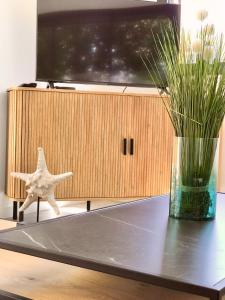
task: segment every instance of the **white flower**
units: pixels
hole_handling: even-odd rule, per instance
[[[192,44],[192,50],[196,53],[200,53],[202,50],[202,41],[200,39],[196,39]]]
[[[214,51],[213,53],[213,48],[211,47],[206,47],[204,50],[203,57],[206,61],[210,61],[212,59],[213,55]]]
[[[203,27],[203,33],[208,36],[210,36],[214,34],[215,32],[215,26],[212,24],[207,24],[207,25]]]
[[[199,21],[203,21],[207,18],[208,14],[208,11],[206,10],[200,10],[197,12],[197,16],[196,16]]]

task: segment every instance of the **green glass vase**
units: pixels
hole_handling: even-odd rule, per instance
[[[218,165],[218,145],[219,143],[218,138],[199,138],[179,137],[175,137],[173,147],[173,155],[171,181],[170,198],[170,209],[169,213],[170,217],[181,219],[198,220],[211,220],[215,218],[216,210],[217,181]]]

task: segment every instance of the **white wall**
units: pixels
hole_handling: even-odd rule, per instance
[[[208,11],[208,16],[205,21],[210,24],[214,24],[216,32],[225,34],[225,20],[224,16],[225,8],[225,1],[223,0],[182,0],[182,8],[181,21],[183,28],[194,33],[199,26],[200,26],[200,22],[196,18],[196,14],[198,10],[205,9]],[[221,140],[220,138],[220,144],[219,165],[220,163],[219,172],[219,176],[220,182],[218,183],[220,188],[219,191],[221,192],[225,192],[225,119],[220,133]]]
[[[224,16],[225,6],[225,1],[223,0],[181,0],[182,4],[181,21],[182,25],[186,30],[195,31],[199,26],[199,22],[196,18],[196,15],[197,11],[204,9],[208,11],[207,23],[213,23],[217,31],[221,32],[225,32],[225,20]]]
[[[5,170],[6,152],[6,129],[7,107],[7,102],[6,91],[9,87],[17,85],[23,82],[29,82],[34,80],[35,76],[35,55],[36,23],[36,0],[0,0],[0,36],[1,40],[0,45],[0,142],[0,211],[11,202],[4,201]]]

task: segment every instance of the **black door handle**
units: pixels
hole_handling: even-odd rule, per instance
[[[134,139],[132,139],[134,138],[130,139],[130,155],[134,155]]]
[[[123,140],[123,154],[126,155],[127,155],[127,140],[125,137]]]

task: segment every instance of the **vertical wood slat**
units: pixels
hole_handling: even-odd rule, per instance
[[[21,124],[21,101],[22,97],[21,96],[21,91],[17,91],[15,101],[16,105],[16,109],[15,114],[16,112],[15,118],[15,122],[16,126],[15,131],[15,169],[17,170],[19,169],[20,171],[20,165],[21,161],[19,157],[19,156],[21,149],[21,130],[20,132]],[[17,180],[15,180],[15,198],[19,198],[20,196],[20,182]]]
[[[158,96],[142,96],[111,93],[106,93],[32,89],[23,88],[9,91],[9,124],[8,139],[7,187],[6,192],[10,197],[25,198],[24,184],[9,178],[10,171],[32,172],[36,169],[37,149],[40,145],[44,148],[49,171],[55,174],[70,171],[74,172],[73,178],[64,182],[57,187],[56,196],[60,199],[114,197],[140,197],[169,192],[170,164],[173,129]],[[122,138],[135,139],[135,152],[133,156],[124,156],[122,152]]]
[[[7,130],[7,152],[6,173],[6,188],[7,194],[14,198],[15,196],[15,179],[10,176],[10,172],[15,169],[15,140],[16,134],[15,130],[16,126],[15,117],[15,110],[16,112],[15,105],[15,98],[16,91],[10,91],[12,92],[8,92],[8,114],[7,119],[8,123]]]

